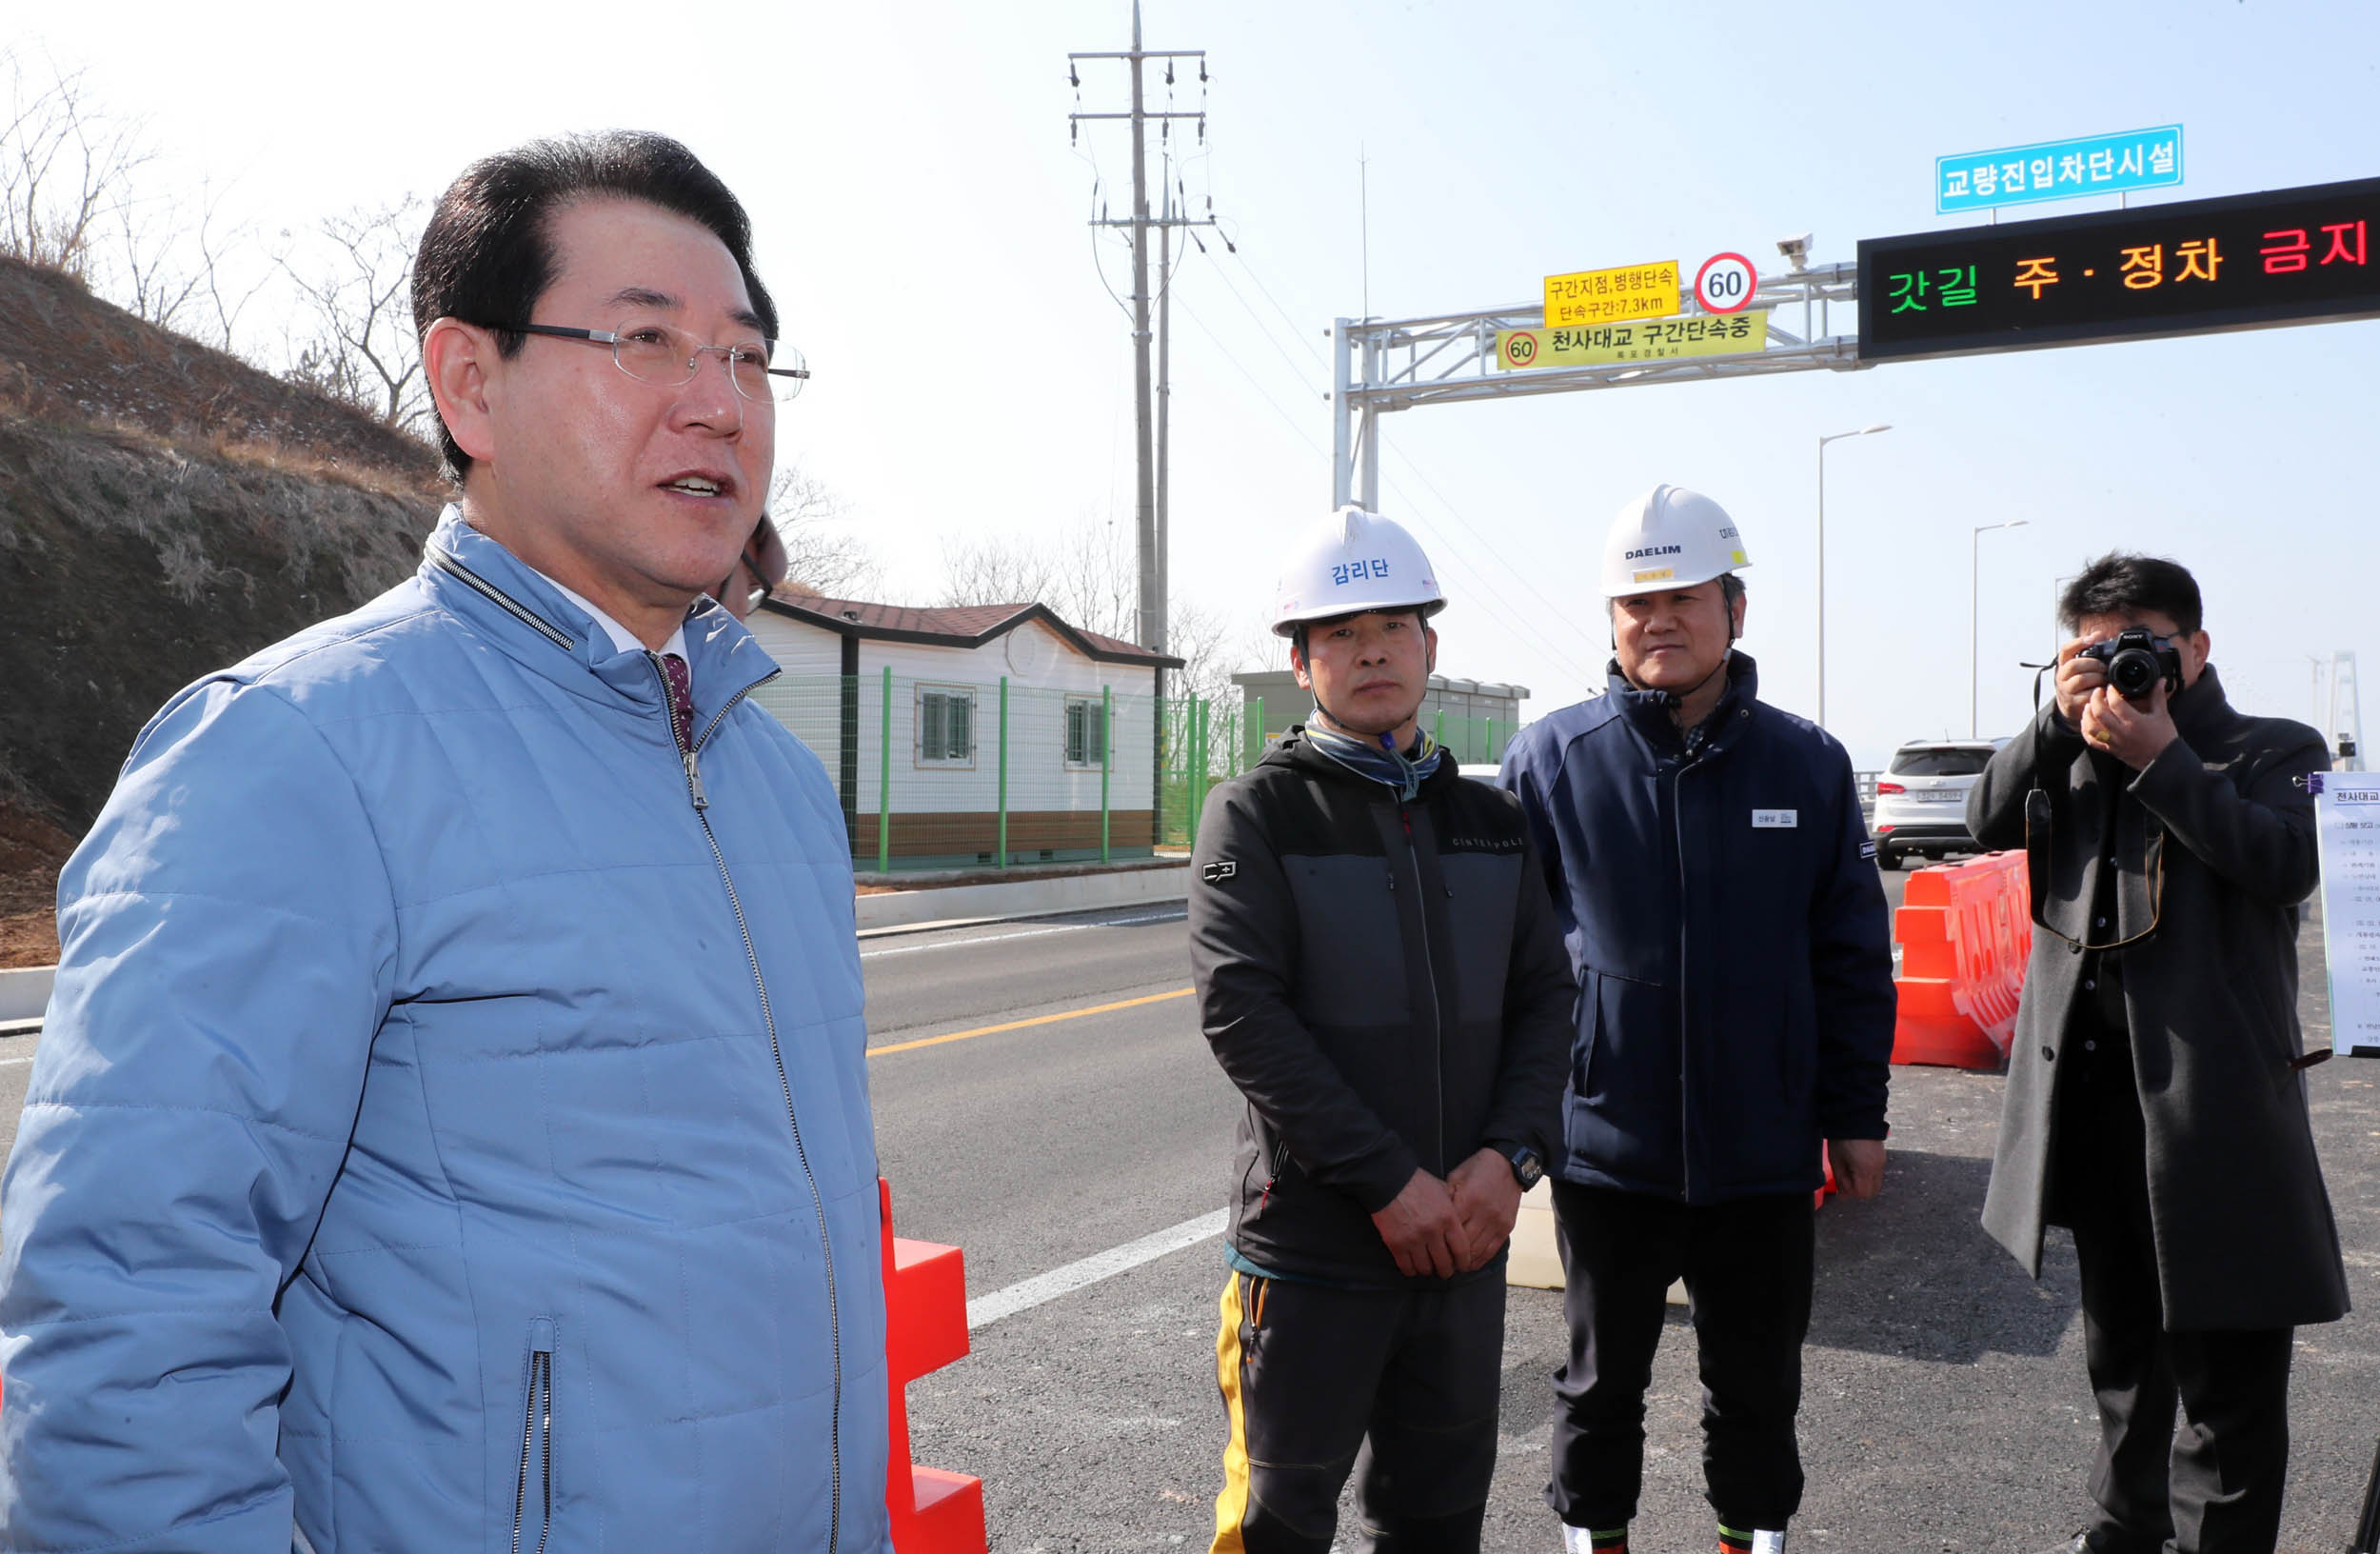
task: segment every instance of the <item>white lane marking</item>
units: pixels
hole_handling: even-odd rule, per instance
[[[956,940],[949,940],[861,951],[861,959],[907,954],[950,947],[958,947],[1070,932],[1180,920],[1186,917],[1186,910],[1096,923],[1061,925]]]
[[[14,1066],[28,1064],[35,1060],[30,1056],[0,1059],[0,1066]]]
[[[1229,1211],[1220,1209],[1109,1249],[973,1300],[966,1306],[968,1329],[973,1332],[998,1321],[1223,1233]]]

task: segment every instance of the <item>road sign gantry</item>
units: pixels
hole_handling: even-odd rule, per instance
[[[1716,310],[1708,303],[1740,296],[1740,284],[1714,285],[1715,267],[1748,263],[1738,254],[1718,254],[1702,267],[1692,301],[1680,295],[1676,266],[1659,267],[1662,284],[1654,299],[1634,269],[1548,277],[1546,302],[1430,317],[1335,322],[1334,500],[1377,507],[1379,416],[1424,405],[1866,366],[1886,362],[2380,317],[2380,269],[2370,240],[2380,224],[2380,179],[2369,179],[1862,241],[1856,264],[1801,265],[1806,237],[1779,245],[1795,268],[1757,279],[1750,301]],[[1618,293],[1619,320],[1580,329],[1546,315],[1547,307],[1587,291]],[[1834,332],[1833,308],[1848,303],[1854,333]],[[1639,307],[1675,306],[1667,318],[1634,317]],[[1570,338],[1639,329],[1643,339]]]
[[[1747,377],[1813,369],[1850,370],[1859,368],[1855,334],[1833,332],[1835,307],[1851,305],[1845,323],[1856,319],[1857,270],[1854,263],[1811,266],[1759,278],[1746,308],[1769,311],[1765,347],[1758,351],[1512,370],[1498,365],[1498,333],[1545,327],[1542,300],[1470,312],[1396,319],[1336,319],[1334,326],[1334,501],[1377,508],[1378,416],[1425,405],[1513,398],[1598,388]],[[1688,295],[1673,317],[1719,317]]]

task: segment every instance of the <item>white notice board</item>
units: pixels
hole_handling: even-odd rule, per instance
[[[2328,971],[2335,1050],[2344,1055],[2380,1057],[2380,773],[2313,773],[2307,782],[2315,797]]]

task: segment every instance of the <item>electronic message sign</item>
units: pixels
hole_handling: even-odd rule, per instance
[[[2146,338],[2380,315],[2380,266],[2372,263],[2371,238],[2380,230],[2380,178],[2246,195],[1863,241],[1858,244],[1859,358],[1867,362]]]

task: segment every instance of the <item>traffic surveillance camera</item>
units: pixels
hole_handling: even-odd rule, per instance
[[[1777,251],[1788,260],[1792,269],[1797,271],[1805,269],[1812,236],[1808,231],[1800,234],[1780,239],[1776,244]]]

